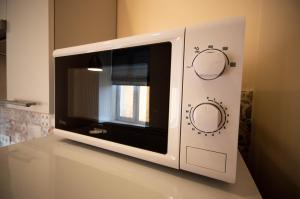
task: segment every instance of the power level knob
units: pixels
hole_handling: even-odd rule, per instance
[[[195,72],[201,79],[208,80],[212,80],[217,78],[222,75],[228,62],[227,55],[226,57],[225,53],[217,49],[208,49],[203,51],[195,58],[195,59],[193,63]]]

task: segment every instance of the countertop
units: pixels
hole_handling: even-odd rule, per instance
[[[0,199],[97,199],[101,198],[108,199],[112,198],[165,199],[193,199],[224,198],[237,199],[246,198],[248,199],[261,198],[257,188],[242,158],[239,156],[238,161],[237,182],[234,184],[229,184],[187,172],[180,171],[101,149],[64,139],[54,135],[49,136],[18,144],[0,148]]]

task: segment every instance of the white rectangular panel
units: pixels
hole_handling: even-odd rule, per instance
[[[195,166],[200,167],[211,170],[224,173],[226,170],[226,154],[217,152],[200,149],[199,148],[187,147],[187,152],[186,150],[187,156],[187,164],[189,164]]]

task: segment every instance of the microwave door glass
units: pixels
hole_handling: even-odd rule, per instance
[[[170,81],[171,57],[171,42],[155,44],[97,52],[55,58],[56,72],[56,103],[56,127],[65,130],[127,145],[165,154],[167,153]]]

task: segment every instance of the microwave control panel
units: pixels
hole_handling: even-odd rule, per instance
[[[245,23],[243,18],[237,18],[212,24],[186,28],[185,39],[185,53],[184,68],[182,114],[181,137],[180,160],[180,169],[189,171],[214,178],[233,183],[235,181],[237,154],[239,119],[241,89],[243,58],[244,30]]]

